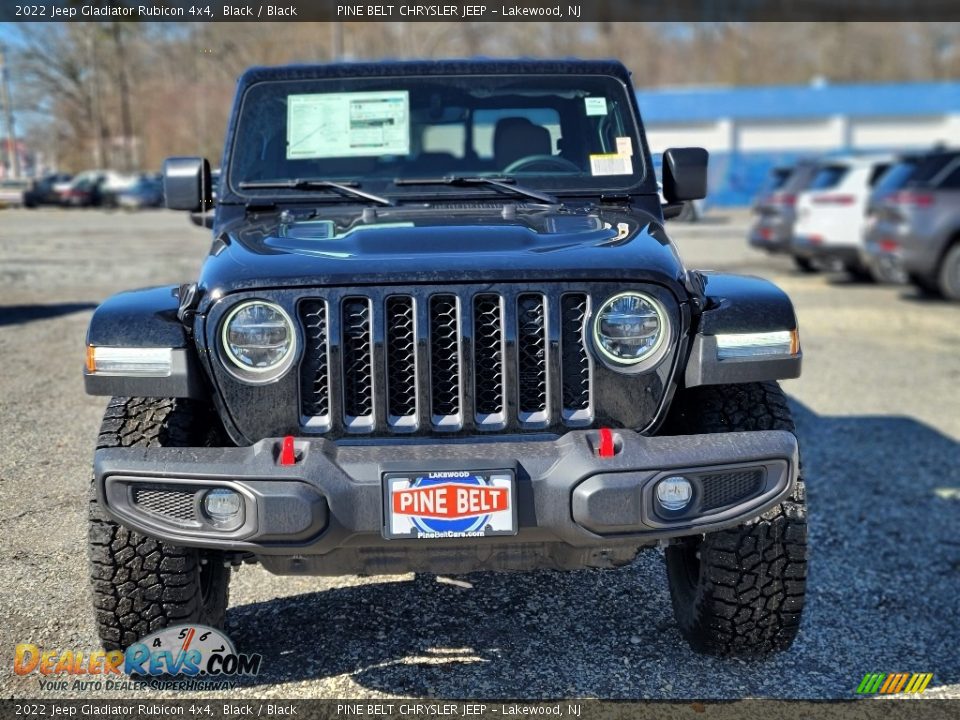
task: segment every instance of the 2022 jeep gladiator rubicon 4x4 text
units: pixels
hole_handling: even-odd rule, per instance
[[[806,578],[805,499],[793,422],[777,380],[799,376],[801,359],[794,309],[783,291],[761,279],[687,270],[663,228],[664,216],[706,193],[706,151],[695,148],[668,149],[663,156],[662,205],[629,73],[613,61],[475,61],[344,64],[250,69],[239,79],[212,215],[213,244],[196,283],[119,293],[98,307],[88,328],[86,391],[110,397],[96,451],[90,503],[90,553],[96,620],[105,646],[126,647],[145,634],[182,623],[223,623],[231,566],[254,560],[273,573],[324,575],[619,567],[632,561],[639,549],[662,546],[678,628],[696,649],[719,654],[754,654],[789,647],[798,630]],[[209,163],[198,158],[172,158],[164,168],[167,206],[197,213],[213,206]]]

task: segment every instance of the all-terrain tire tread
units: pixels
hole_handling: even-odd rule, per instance
[[[694,592],[686,593],[675,586],[681,576],[679,567],[681,548],[667,548],[667,560],[674,610],[682,633],[696,650],[717,655],[760,655],[790,647],[798,632],[804,602],[807,571],[807,531],[805,485],[799,477],[789,497],[756,519],[739,526],[706,534],[699,544],[700,576]],[[722,386],[711,386],[684,391],[671,419],[672,429],[701,433],[795,429],[785,396],[775,382]]]
[[[173,546],[138,534],[110,520],[100,507],[92,481],[90,486],[88,552],[95,616],[98,633],[106,649],[125,648],[145,635],[177,623],[196,622],[222,628],[228,599],[229,569],[223,567],[222,557],[215,554],[204,556],[195,549]],[[216,420],[204,405],[186,400],[114,397],[107,405],[96,448],[183,446],[213,443],[217,435]],[[212,579],[210,597],[204,602],[198,577],[203,556],[211,564]]]

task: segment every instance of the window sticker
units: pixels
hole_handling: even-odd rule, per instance
[[[589,156],[590,163],[591,175],[597,176],[602,175],[618,175],[633,174],[632,157],[619,154],[593,154]]]
[[[628,135],[626,137],[617,137],[616,140],[617,154],[623,156],[633,156],[632,140]]]
[[[409,108],[409,91],[383,91],[376,92],[332,93],[293,95],[288,96],[286,159],[290,160],[341,157],[367,157],[385,155],[407,155],[410,147]]]
[[[608,113],[606,97],[584,97],[586,115],[591,116],[607,115]]]

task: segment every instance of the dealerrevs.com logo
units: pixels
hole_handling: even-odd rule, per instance
[[[15,649],[14,672],[19,675],[39,674],[42,690],[117,690],[138,689],[144,686],[182,688],[184,680],[197,682],[197,686],[231,688],[236,677],[258,675],[262,660],[261,655],[238,653],[229,637],[217,629],[201,625],[182,625],[163,629],[146,637],[122,651],[42,650],[34,644],[18,644]],[[164,683],[156,682],[160,678],[165,678]]]
[[[933,673],[867,673],[862,680],[856,690],[856,694],[891,694],[906,693],[919,694],[924,692],[933,678]]]

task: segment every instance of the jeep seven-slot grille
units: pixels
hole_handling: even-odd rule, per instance
[[[585,343],[584,323],[589,312],[587,293],[566,293],[556,296],[531,291],[495,292],[457,288],[437,293],[424,290],[371,293],[371,297],[331,293],[326,300],[306,298],[298,306],[306,345],[300,368],[302,426],[306,431],[339,433],[476,432],[539,430],[557,425],[584,426],[592,423],[592,364]]]

